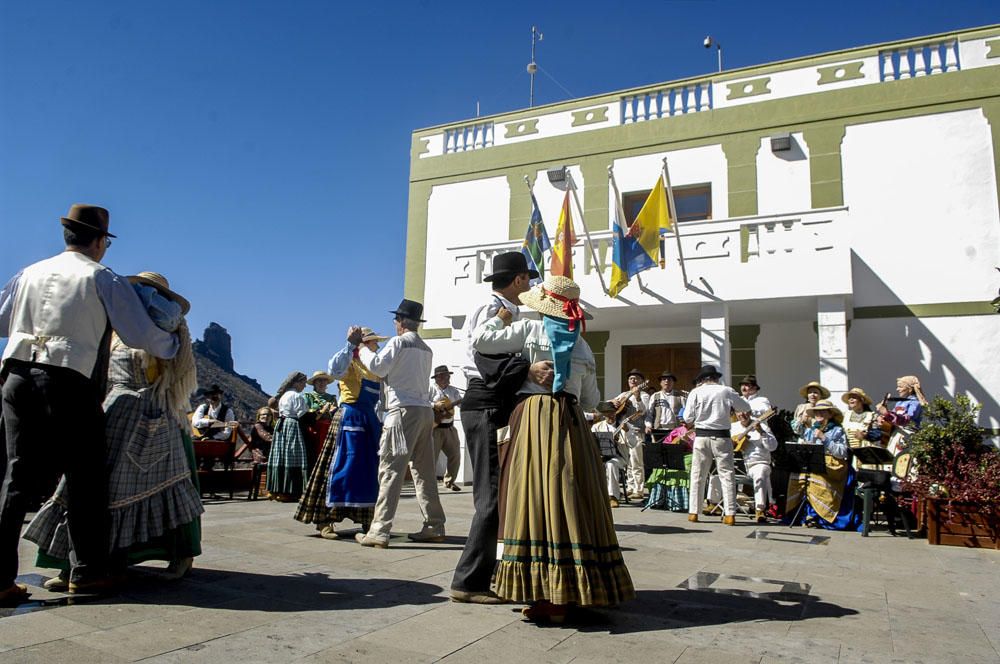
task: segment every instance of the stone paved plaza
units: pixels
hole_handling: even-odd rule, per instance
[[[34,546],[22,545],[22,580],[30,583],[37,602],[0,613],[0,657],[3,662],[366,662],[477,662],[506,660],[540,662],[1000,662],[1000,551],[939,547],[877,533],[865,540],[855,533],[830,533],[776,526],[757,527],[742,517],[736,527],[722,527],[717,518],[690,525],[683,514],[639,510],[634,504],[615,510],[617,529],[639,598],[615,610],[586,613],[572,625],[540,627],[524,622],[515,606],[473,606],[448,602],[447,591],[472,513],[470,491],[443,495],[450,535],[444,544],[414,544],[397,535],[388,550],[363,549],[352,541],[326,541],[291,518],[295,506],[264,501],[211,501],[204,519],[204,552],[187,581],[165,583],[141,573],[115,598],[65,604],[65,599],[39,589],[47,571],[33,568]],[[400,505],[399,534],[415,530],[419,522],[411,488]]]

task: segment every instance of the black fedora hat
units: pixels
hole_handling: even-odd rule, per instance
[[[436,377],[437,375],[446,374],[451,375],[454,373],[449,370],[447,365],[440,365],[435,368],[433,372],[432,377]]]
[[[699,374],[695,377],[693,382],[696,384],[707,379],[718,379],[722,377],[722,375],[714,365],[704,365]]]
[[[389,312],[401,318],[405,318],[420,322],[427,322],[420,317],[423,315],[423,304],[407,299],[403,299],[397,309]]]
[[[759,390],[760,386],[755,375],[753,374],[747,374],[741,381],[740,379],[739,385],[750,385],[754,387]]]
[[[201,392],[203,396],[209,396],[214,394],[223,395],[223,389],[217,384],[212,384],[209,388],[205,389],[203,388]]]
[[[638,368],[633,368],[626,374],[626,378],[634,375],[639,377],[642,380],[646,380],[644,375]]]
[[[72,205],[67,215],[61,218],[61,224],[71,230],[75,228],[98,232],[105,236],[113,238],[117,237],[109,232],[109,213],[107,209],[99,206],[78,203]]]
[[[677,380],[676,375],[669,371],[665,371],[660,374],[659,378],[662,380],[665,379],[670,379],[676,382]]]
[[[519,251],[517,252],[507,252],[494,256],[492,263],[493,273],[483,278],[484,282],[492,282],[496,277],[514,274],[528,273],[530,279],[534,279],[539,277],[539,273],[535,270],[529,269],[525,255]]]

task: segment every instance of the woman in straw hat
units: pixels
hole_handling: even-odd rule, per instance
[[[848,413],[843,423],[849,447],[854,448],[866,446],[881,439],[881,428],[872,425],[876,416],[872,408],[873,400],[867,395],[863,389],[855,387],[851,389],[842,396],[842,400],[848,407]]]
[[[501,451],[500,512],[503,553],[496,575],[496,594],[502,598],[531,604],[522,611],[529,620],[562,622],[570,605],[595,606],[615,605],[634,597],[634,588],[619,547],[604,486],[603,465],[581,408],[591,410],[599,401],[594,355],[581,335],[585,315],[579,305],[579,286],[564,276],[551,276],[521,296],[522,303],[542,314],[541,320],[520,320],[509,325],[511,314],[503,308],[474,333],[473,348],[482,353],[520,353],[531,362],[550,360],[556,372],[551,389],[526,381],[518,393],[523,399],[510,416],[510,441]]]
[[[805,401],[797,406],[793,414],[791,422],[791,427],[794,433],[800,437],[799,441],[804,442],[804,433],[810,426],[812,422],[812,418],[808,415],[807,411],[819,401],[825,399],[829,399],[831,392],[817,381],[811,381],[800,388],[799,393]]]
[[[362,532],[367,532],[372,519],[378,492],[378,442],[381,435],[381,424],[376,414],[376,408],[381,394],[380,379],[371,372],[361,359],[361,348],[377,353],[379,343],[387,338],[378,335],[369,327],[360,328],[361,344],[357,346],[349,342],[329,361],[330,374],[339,378],[340,408],[336,411],[317,462],[314,467],[294,518],[304,523],[314,523],[324,539],[338,539],[334,524],[346,519],[362,526]]]
[[[786,514],[794,514],[802,500],[807,501],[803,511],[805,526],[836,530],[855,529],[858,524],[854,512],[853,471],[847,462],[849,451],[845,432],[842,426],[843,414],[830,400],[824,399],[811,406],[807,411],[812,420],[809,428],[804,431],[803,437],[807,443],[820,444],[825,447],[825,469],[823,473],[792,473],[789,478],[786,507]]]
[[[300,421],[306,441],[310,472],[321,451],[331,424],[333,415],[337,408],[337,396],[326,392],[327,388],[334,378],[325,371],[315,371],[307,381],[307,385],[312,386],[313,390],[304,394],[308,407],[308,411]]]
[[[168,560],[167,578],[180,578],[190,571],[194,557],[200,554],[200,515],[203,511],[187,412],[190,408],[189,396],[198,385],[190,335],[184,317],[190,307],[188,301],[170,289],[167,279],[158,273],[144,272],[128,278],[158,328],[177,333],[181,343],[178,354],[171,360],[160,360],[143,351],[127,347],[116,335],[112,336],[108,376],[109,390],[104,402],[109,506],[111,529],[109,548],[117,565],[136,564],[149,560]],[[38,566],[66,569],[73,545],[67,527],[67,505],[64,479],[53,498],[40,510],[23,536],[39,545]],[[45,585],[51,590],[63,590],[69,585],[65,571]]]
[[[279,419],[274,431],[271,453],[268,459],[266,488],[271,499],[281,502],[292,502],[298,500],[308,476],[308,460],[304,435],[299,419],[308,411],[308,404],[302,393],[307,383],[307,377],[303,372],[294,371],[287,376],[277,391]]]

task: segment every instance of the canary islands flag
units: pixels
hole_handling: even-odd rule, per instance
[[[531,193],[532,211],[528,227],[521,251],[525,257],[529,268],[536,270],[540,276],[536,279],[531,280],[531,285],[535,285],[543,280],[545,275],[544,268],[544,251],[551,251],[551,246],[536,199]]]
[[[550,274],[562,276],[572,279],[572,248],[576,241],[570,210],[570,192],[566,191],[559,219],[554,243],[551,248],[552,252]]]
[[[608,293],[615,298],[628,284],[631,277],[656,265],[660,261],[659,242],[660,230],[670,230],[672,226],[662,174],[648,197],[631,227],[626,228],[616,206],[613,230],[612,275]]]

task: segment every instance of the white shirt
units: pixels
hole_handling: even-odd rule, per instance
[[[751,410],[750,404],[732,388],[718,383],[703,383],[690,392],[686,403],[684,419],[696,428],[729,431],[731,424],[731,411],[744,412]]]
[[[430,400],[432,404],[440,400],[447,398],[453,406],[459,404],[462,398],[460,392],[453,386],[449,385],[442,390],[433,379],[430,384]],[[452,423],[455,419],[453,418],[442,419],[439,423],[443,424]]]
[[[760,463],[771,464],[771,452],[777,448],[777,440],[768,430],[760,429],[755,429],[748,434],[746,442],[742,450],[744,460],[748,467]],[[735,437],[742,434],[746,429],[741,422],[737,421],[731,424],[731,435]]]
[[[685,397],[661,390],[655,393],[650,400],[650,408],[646,418],[646,424],[654,429],[671,430],[680,425],[678,414],[685,405]]]
[[[462,369],[467,380],[481,377],[474,361],[474,350],[473,346],[474,334],[477,328],[494,316],[501,306],[513,313],[513,321],[519,320],[519,307],[511,302],[498,293],[492,291],[488,302],[480,305],[467,317],[462,331],[462,335],[466,343],[466,361]]]
[[[290,418],[297,419],[308,411],[308,404],[304,395],[294,390],[289,390],[283,394],[279,400],[278,406],[279,416]]]
[[[224,404],[220,402],[218,406],[213,407],[210,403],[204,403],[198,406],[192,419],[192,424],[195,428],[204,429],[211,423],[211,420],[226,421],[233,418],[232,410],[228,409],[226,413],[220,413]],[[220,440],[227,440],[231,436],[232,430],[230,426],[223,429],[215,429],[209,438]],[[228,414],[228,418],[224,417]]]
[[[616,428],[613,423],[606,420],[603,420],[596,424],[592,425],[592,430],[598,443],[602,457],[617,457],[621,459],[628,459],[628,450],[625,441],[626,434],[624,430],[627,426],[612,440],[612,435]]]
[[[431,375],[433,359],[431,350],[415,331],[408,331],[389,340],[386,345],[371,361],[370,370],[385,381],[387,389],[387,409],[406,407],[430,407],[431,403],[427,377]]]
[[[771,401],[758,392],[758,393],[745,399],[751,405],[751,413],[753,417],[758,417],[772,407]]]

